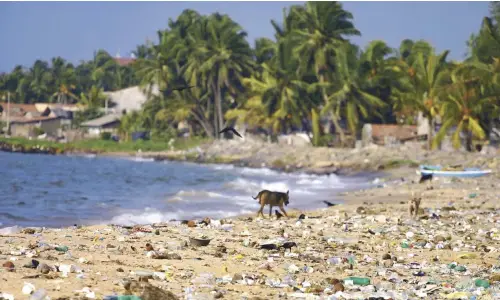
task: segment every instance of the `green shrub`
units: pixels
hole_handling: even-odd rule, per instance
[[[100,135],[101,139],[104,140],[111,140],[112,135],[111,134],[110,132],[102,132]]]
[[[36,136],[43,135],[45,132],[42,128],[38,127],[34,127],[33,132]]]

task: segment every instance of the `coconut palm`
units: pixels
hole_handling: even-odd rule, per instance
[[[168,88],[172,72],[171,62],[172,64],[172,58],[169,52],[168,45],[170,45],[172,38],[170,33],[168,32],[164,33],[165,37],[162,44],[151,47],[151,59],[145,58],[139,58],[135,64],[135,68],[137,73],[137,77],[140,78],[140,85],[147,90],[147,95],[151,97],[153,84],[156,84],[160,90],[164,90]]]
[[[192,50],[184,72],[190,83],[201,74],[202,80],[210,89],[214,98],[214,125],[216,133],[214,136],[219,137],[218,132],[224,127],[222,98],[224,99],[224,93],[228,92],[233,94],[237,84],[252,71],[256,64],[252,59],[253,53],[246,39],[246,32],[242,31],[241,26],[236,23],[226,15],[214,14],[206,18],[202,18],[197,24],[196,29],[190,37]]]
[[[107,51],[102,50],[98,50],[94,55],[94,57],[91,63],[92,67],[92,71],[91,75],[94,85],[95,85],[101,88],[105,91],[110,91],[115,90],[116,86],[116,82],[114,74],[116,74],[116,70],[119,66]]]
[[[451,139],[454,147],[457,148],[461,146],[460,134],[464,132],[466,139],[466,147],[467,151],[472,151],[472,145],[473,137],[481,139],[485,139],[485,132],[480,123],[480,119],[483,113],[494,108],[495,97],[489,94],[478,79],[467,79],[455,72],[451,77],[453,82],[442,91],[443,95],[442,99],[441,112],[443,120],[443,124],[438,133],[433,141],[433,147],[439,145],[452,127],[455,127],[454,132]]]
[[[428,121],[428,133],[427,137],[428,143],[428,148],[431,149],[434,129],[434,119],[439,113],[439,95],[443,86],[449,83],[449,69],[446,61],[449,51],[444,51],[439,55],[431,54],[426,61],[423,53],[419,53],[414,65],[417,79],[415,89],[416,93],[410,93],[417,97],[414,103]]]
[[[74,93],[76,86],[75,84],[76,82],[75,70],[72,64],[67,64],[65,60],[60,57],[56,57],[51,60],[51,69],[50,69],[53,82],[52,81],[52,86],[58,89],[51,95],[51,101],[55,101],[58,103],[67,103],[69,99],[78,100],[78,97]]]
[[[49,70],[49,66],[47,62],[38,59],[30,70],[28,77],[30,90],[33,92],[33,97],[36,102],[43,102],[49,99],[48,95],[49,91],[50,83],[52,79]]]
[[[302,118],[307,116],[308,108],[303,106],[309,102],[307,98],[307,84],[297,78],[294,73],[287,73],[285,69],[281,69],[282,65],[286,63],[282,57],[280,66],[272,67],[266,64],[262,65],[263,71],[260,80],[254,77],[242,80],[257,98],[253,100],[253,107],[257,103],[264,105],[266,117],[270,117],[274,120],[273,127],[273,131],[277,133],[283,131],[287,126],[292,125],[300,126]]]
[[[293,38],[299,46],[295,47],[295,52],[301,63],[301,71],[313,70],[317,77],[319,84],[317,86],[321,91],[322,96],[324,103],[328,102],[329,95],[327,89],[332,86],[327,83],[327,73],[332,70],[335,64],[334,57],[339,46],[347,42],[346,38],[350,36],[360,35],[360,33],[354,26],[352,22],[353,17],[351,13],[343,9],[341,4],[337,2],[307,2],[304,9],[296,9],[291,12],[297,18],[301,28],[293,30]],[[344,143],[344,133],[339,123],[339,116],[334,113],[331,115],[336,131],[340,134],[341,143]],[[338,111],[338,107],[330,106],[333,112]]]
[[[93,87],[85,94],[86,93],[81,93],[80,100],[79,104],[84,107],[88,109],[91,108],[101,108],[103,107],[107,97],[104,93],[103,89],[95,86],[91,86]]]
[[[328,97],[322,113],[328,112],[333,110],[335,115],[340,116],[344,116],[351,132],[355,134],[357,130],[357,126],[361,116],[367,118],[370,110],[373,114],[377,114],[376,108],[380,108],[386,105],[384,101],[369,92],[370,84],[368,80],[368,76],[374,76],[376,73],[375,69],[365,71],[359,65],[362,61],[351,58],[351,64],[348,57],[353,55],[351,49],[352,45],[343,45],[344,51],[336,51],[339,87]],[[373,53],[369,53],[367,59],[373,58]],[[376,60],[372,60],[375,68]],[[340,112],[344,109],[344,113]]]

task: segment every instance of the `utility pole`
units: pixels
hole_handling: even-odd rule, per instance
[[[8,91],[7,94],[7,111],[8,109],[7,116],[7,134],[10,135],[10,91]]]

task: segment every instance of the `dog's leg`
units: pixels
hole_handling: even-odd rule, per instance
[[[257,213],[257,217],[259,217],[259,215],[263,215],[262,216],[264,219],[263,210],[265,205],[260,204],[262,205],[261,206],[258,212]]]
[[[412,218],[413,211],[412,207],[413,207],[411,199],[408,203],[408,210],[410,218]]]
[[[280,209],[287,218],[289,218],[289,217],[284,209],[283,205],[280,205],[279,207]]]
[[[415,218],[419,219],[418,218],[419,210],[420,203],[421,202],[417,201],[415,203]]]

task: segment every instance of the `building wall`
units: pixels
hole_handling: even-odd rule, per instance
[[[28,137],[33,136],[33,129],[35,124],[31,123],[15,123],[10,125],[11,136],[12,135],[13,136]]]
[[[116,133],[120,123],[121,122],[117,121],[109,124],[107,124],[101,127],[88,127],[86,130],[89,137],[96,137],[100,136],[101,133],[105,132]]]
[[[60,119],[54,119],[52,120],[48,120],[36,122],[28,123],[11,123],[11,135],[14,136],[30,137],[34,137],[34,127],[38,127],[44,130],[47,135],[57,136],[56,137],[61,135],[60,127],[61,121]]]
[[[56,136],[56,137],[61,135],[61,119],[52,119],[54,120],[49,120],[41,122],[40,127],[49,135]]]

